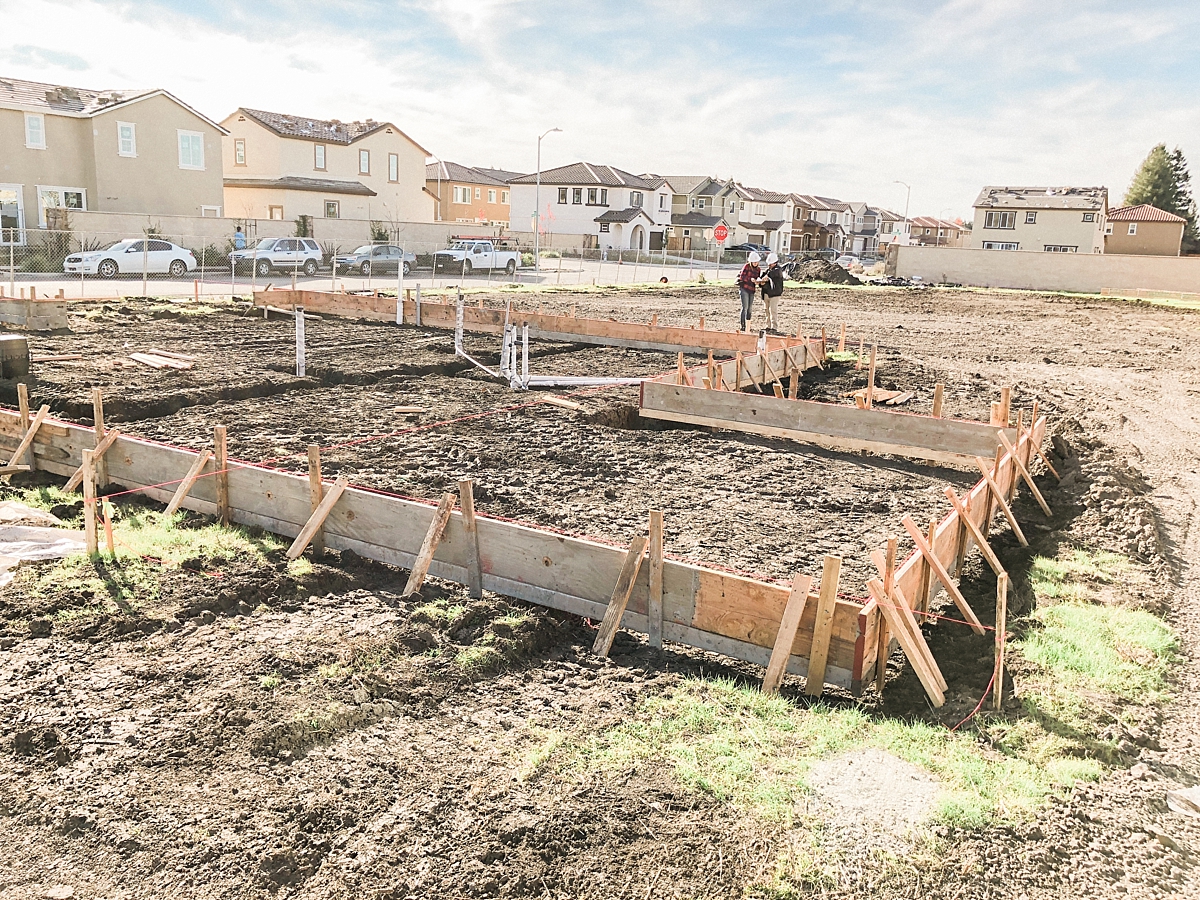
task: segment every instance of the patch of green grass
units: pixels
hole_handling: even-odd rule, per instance
[[[1030,584],[1039,603],[1058,600],[1081,601],[1089,599],[1092,595],[1089,584],[1096,583],[1108,584],[1129,571],[1130,565],[1127,559],[1117,554],[1106,552],[1091,553],[1081,550],[1074,550],[1058,559],[1039,556],[1033,559],[1030,570]]]
[[[858,352],[847,350],[845,351],[835,351],[831,352],[827,355],[830,360],[843,363],[856,362],[858,359]]]
[[[498,670],[504,663],[504,656],[496,647],[487,645],[477,645],[465,648],[458,653],[454,660],[455,664],[467,675],[475,675]]]
[[[282,678],[278,672],[274,672],[268,675],[263,676],[260,680],[261,687],[266,690],[274,690],[281,684]]]
[[[437,626],[444,626],[455,620],[466,610],[465,606],[450,603],[446,598],[438,598],[415,608],[410,617],[415,621]]]
[[[286,545],[282,539],[265,532],[254,533],[240,528],[224,528],[215,523],[194,527],[179,527],[188,514],[178,513],[168,516],[159,511],[140,509],[119,510],[114,525],[115,548],[119,557],[133,555],[152,558],[174,564],[199,562],[208,564],[232,560],[240,560],[256,564],[265,564],[269,553],[284,549]]]

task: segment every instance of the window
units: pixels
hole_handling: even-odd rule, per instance
[[[481,189],[477,187],[474,190],[474,200],[481,200]]]
[[[659,194],[659,209],[664,211],[667,207],[667,196],[664,194]]]
[[[487,203],[496,203],[497,199],[497,193],[495,189],[488,189],[487,196]]]
[[[698,209],[705,209],[707,202],[707,198],[703,197],[699,197],[696,202]]]
[[[22,185],[0,184],[0,244],[24,244],[23,232],[24,224],[23,220]]]
[[[893,223],[889,221],[882,223],[881,229],[883,233],[888,234],[893,233]]]
[[[985,213],[984,228],[993,229],[1015,229],[1015,213],[1010,211],[989,211]]]
[[[983,249],[988,250],[1000,250],[1015,251],[1019,249],[1019,244],[1014,242],[1001,242],[985,241],[983,244]]]
[[[362,148],[359,152],[359,174],[368,175],[370,174],[370,151]]]
[[[740,201],[739,206],[739,210],[744,212],[745,208],[745,203]]]
[[[642,208],[644,201],[642,192],[635,192],[630,192],[630,206],[636,208]]]
[[[566,204],[568,201],[568,189],[564,187],[558,189],[558,204]]]
[[[608,205],[608,194],[607,189],[600,189],[600,204],[604,205]]]
[[[924,235],[930,235],[931,233],[931,229],[929,228],[924,228]]]
[[[1036,211],[1027,211],[1025,214],[1025,224],[1036,224],[1037,215]]]
[[[1096,221],[1096,213],[1083,213],[1082,221],[1086,223],[1092,223]]]
[[[201,217],[221,218],[221,206],[201,206]]]
[[[509,204],[509,191],[503,189],[500,193],[500,202],[503,204]],[[563,197],[559,202],[565,202],[565,196],[559,195]]]
[[[837,217],[837,213],[833,213],[831,212],[829,216],[829,224],[837,224],[838,219]]]
[[[1137,222],[1130,222],[1128,226],[1128,235],[1136,235],[1137,231]]]
[[[26,113],[24,117],[25,123],[26,148],[46,150],[46,140],[44,115]]]
[[[178,164],[180,169],[197,170],[204,170],[205,166],[204,153],[204,134],[197,132],[178,130],[179,160]]]
[[[136,129],[134,123],[118,122],[117,125],[118,147],[118,155],[121,157],[136,157]]]
[[[610,224],[607,222],[599,223],[599,232],[605,233],[610,231]]]
[[[51,186],[40,186],[36,187],[39,211],[39,225],[44,229],[48,223],[47,210],[70,209],[87,210],[86,189]]]
[[[1107,223],[1105,227],[1105,235],[1113,235],[1113,223]]]
[[[335,219],[339,218],[339,201],[327,200],[324,203],[324,210],[325,218]]]
[[[691,230],[689,229],[683,229],[683,236],[686,237],[690,237],[691,235]]]
[[[453,203],[467,204],[471,202],[471,188],[468,186],[453,186]]]
[[[582,188],[572,188],[572,204],[581,204],[583,201],[583,193]]]
[[[326,169],[326,146],[321,144],[316,144],[314,147],[314,168],[322,171]]]
[[[1077,252],[1078,248],[1077,246],[1060,245],[1044,245],[1044,252],[1073,253]]]
[[[398,154],[391,153],[388,157],[388,175],[389,181],[394,183],[399,181],[399,161]]]
[[[269,219],[273,220],[282,221],[284,217],[284,213],[283,206],[279,205],[269,205]]]
[[[765,205],[760,203],[754,203],[753,206],[753,215],[765,215]],[[861,217],[859,220],[859,224],[861,224]]]
[[[588,205],[596,205],[598,198],[598,189],[592,188],[588,190]]]

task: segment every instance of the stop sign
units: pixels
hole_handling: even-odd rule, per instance
[[[720,224],[715,227],[713,234],[716,242],[724,242],[728,236],[728,229],[724,224]]]

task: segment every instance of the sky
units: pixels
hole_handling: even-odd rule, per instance
[[[966,217],[982,185],[1106,185],[1116,206],[1141,161],[1156,142],[1183,148],[1200,182],[1200,2],[1090,2],[1086,0],[971,0],[780,2],[573,2],[569,0],[346,0],[339,2],[192,0],[0,0],[0,75],[95,89],[164,88],[217,122],[240,106],[311,117],[391,121],[439,159],[530,172],[536,168],[537,135],[557,126],[542,142],[543,169],[583,160],[641,173],[728,176],[755,187],[865,201],[915,215]]]

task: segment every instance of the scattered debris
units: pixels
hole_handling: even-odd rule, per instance
[[[578,411],[584,409],[581,404],[553,395],[546,395],[540,400],[543,403],[574,411]]]
[[[873,392],[872,397],[873,403],[894,406],[906,403],[915,397],[915,393],[910,391],[885,390],[877,388]],[[857,400],[865,400],[867,393],[867,388],[862,388],[851,392],[845,392],[839,395],[843,398],[853,398]]]
[[[1186,815],[1200,818],[1200,787],[1193,787],[1185,789],[1167,791],[1167,805],[1173,811]]]

